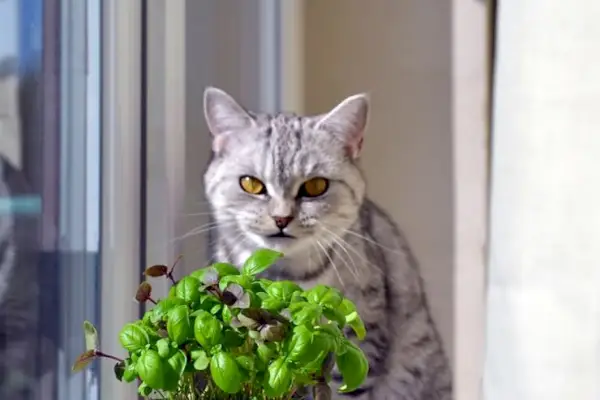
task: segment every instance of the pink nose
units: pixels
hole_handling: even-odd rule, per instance
[[[283,229],[288,226],[291,221],[293,220],[293,216],[283,216],[285,217],[279,216],[274,216],[272,217],[276,225],[279,229]]]

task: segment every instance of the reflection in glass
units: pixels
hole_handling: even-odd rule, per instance
[[[98,282],[100,154],[99,137],[99,0],[0,0],[0,399],[80,400],[97,398],[96,369],[80,375],[70,374],[70,363],[83,347],[81,324],[87,318],[98,325]]]

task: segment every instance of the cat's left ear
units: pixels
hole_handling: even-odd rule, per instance
[[[213,137],[213,151],[218,152],[223,148],[226,137],[230,132],[240,131],[251,128],[255,123],[254,119],[247,112],[236,100],[223,90],[213,87],[207,87],[204,92],[204,109],[205,119],[209,129]]]
[[[360,154],[362,148],[364,133],[368,122],[369,106],[370,101],[369,96],[365,93],[351,96],[345,99],[329,112],[320,118],[315,125],[315,130],[325,130],[337,135],[345,142],[352,158],[357,158]]]

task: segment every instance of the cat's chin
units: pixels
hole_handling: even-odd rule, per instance
[[[293,256],[305,250],[309,247],[308,240],[292,236],[283,236],[277,235],[263,236],[252,233],[248,234],[258,247],[262,247],[281,252],[287,257]]]

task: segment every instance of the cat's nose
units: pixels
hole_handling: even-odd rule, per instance
[[[293,220],[293,216],[274,216],[272,217],[276,225],[279,229],[283,229],[288,226],[291,221]]]

